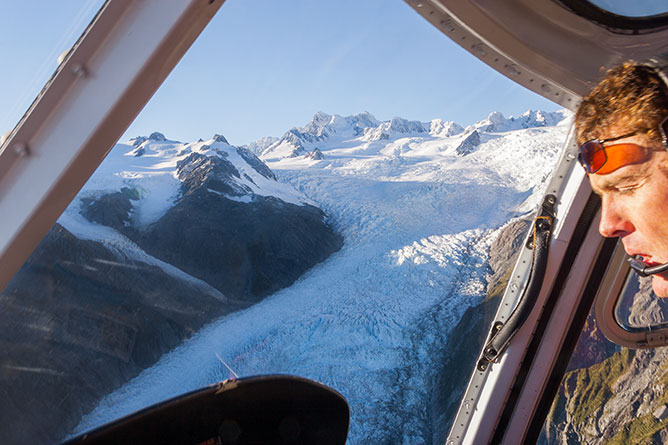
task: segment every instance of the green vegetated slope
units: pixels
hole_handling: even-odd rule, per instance
[[[567,444],[583,443],[594,444],[663,444],[668,438],[668,394],[665,390],[668,380],[668,353],[662,349],[648,350],[623,349],[595,365],[567,372],[548,418],[547,434],[543,437],[544,443]]]

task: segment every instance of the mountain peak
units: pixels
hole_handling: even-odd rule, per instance
[[[295,128],[296,130],[300,130],[301,133],[307,133],[312,135],[318,137],[328,136],[328,128],[330,123],[333,119],[333,116],[320,111],[318,111],[313,117],[311,121],[307,125],[301,129]]]
[[[165,142],[168,140],[167,139],[163,133],[158,132],[154,132],[149,135],[148,139],[152,141],[159,142]]]
[[[427,126],[421,122],[417,121],[410,121],[406,119],[398,117],[394,117],[389,121],[382,122],[377,127],[368,129],[365,133],[365,139],[370,141],[387,140],[393,135],[403,135],[420,134],[422,135],[428,132]]]
[[[375,121],[377,121],[377,119],[369,112],[365,110],[365,111],[352,115],[352,117],[360,118],[364,118],[369,119]]]
[[[434,119],[429,122],[429,131],[430,135],[438,137],[447,137],[456,135],[464,132],[464,128],[460,125],[452,121],[443,121],[440,119]]]
[[[154,132],[147,136],[138,136],[130,139],[134,147],[138,147],[142,144],[147,141],[158,142],[166,142],[167,140],[163,133],[158,132]]]
[[[329,122],[333,116],[328,114],[321,111],[319,111],[314,114],[314,116],[311,122],[315,122],[325,124]]]
[[[215,134],[213,138],[214,142],[222,142],[229,145],[229,143],[225,137],[221,134]]]

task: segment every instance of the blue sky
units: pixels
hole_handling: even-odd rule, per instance
[[[424,121],[439,117],[466,125],[483,118],[493,111],[515,116],[529,109],[556,110],[558,106],[519,86],[492,70],[452,42],[400,0],[228,0],[220,11],[126,133],[126,138],[160,130],[170,138],[186,141],[209,137],[216,133],[224,134],[232,144],[240,145],[264,136],[279,136],[289,128],[307,123],[316,111],[346,115],[368,110],[382,121],[396,116]],[[10,129],[55,68],[57,55],[73,43],[102,0],[23,0],[0,4],[0,16],[6,19],[0,29],[0,53],[4,67],[0,72],[0,134]]]

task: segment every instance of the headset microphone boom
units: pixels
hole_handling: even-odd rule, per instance
[[[646,265],[643,261],[637,258],[629,258],[628,260],[632,269],[640,275],[646,277],[663,272],[668,270],[668,263],[666,263],[651,267]]]

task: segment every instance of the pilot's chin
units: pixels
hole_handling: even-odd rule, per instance
[[[668,298],[668,277],[668,273],[665,272],[661,274],[654,275],[652,279],[652,286],[655,294],[659,297],[664,298]]]

